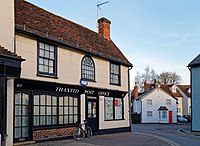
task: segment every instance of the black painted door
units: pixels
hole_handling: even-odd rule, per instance
[[[92,129],[93,133],[99,132],[98,131],[99,123],[98,119],[99,121],[98,116],[99,116],[98,112],[97,108],[98,110],[98,101],[96,97],[87,97],[87,100],[86,105],[87,103],[86,110],[86,118],[88,123],[88,127],[89,125]]]

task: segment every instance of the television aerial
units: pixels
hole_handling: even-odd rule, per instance
[[[97,3],[97,21],[98,19],[99,15],[98,17],[99,13],[99,10],[103,10],[101,8],[102,5],[109,3],[109,1],[105,1],[107,2]]]

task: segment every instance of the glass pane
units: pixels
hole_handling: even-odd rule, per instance
[[[78,98],[74,98],[74,106],[78,106]]]
[[[30,124],[28,123],[29,121],[27,116],[23,116],[22,119],[22,126],[28,126]]]
[[[17,93],[19,94],[15,94],[15,104],[21,104],[21,93]]]
[[[45,57],[48,58],[49,58],[49,54],[50,56],[49,51],[45,51]]]
[[[51,107],[48,106],[47,109],[47,115],[51,115]]]
[[[96,118],[96,102],[93,102],[92,110],[93,118]]]
[[[64,124],[68,124],[69,123],[68,116],[64,116]]]
[[[39,115],[39,106],[34,106],[34,115]]]
[[[44,65],[48,66],[49,64],[49,63],[48,59],[44,59]]]
[[[54,59],[54,53],[50,52],[50,59]]]
[[[34,95],[34,105],[39,105],[39,95]]]
[[[59,115],[63,115],[63,107],[59,107]]]
[[[69,107],[69,114],[73,114],[73,107]]]
[[[21,117],[15,117],[15,127],[21,126]]]
[[[52,124],[57,124],[57,116],[52,116]]]
[[[15,128],[15,138],[17,138],[21,137],[21,128]]]
[[[69,123],[73,123],[73,118],[74,120],[73,116],[69,116]]]
[[[78,116],[76,115],[74,115],[74,123],[78,122]]]
[[[47,117],[47,125],[51,125],[52,121],[51,123],[51,116],[47,116],[46,119]]]
[[[40,52],[39,56],[44,57],[44,50],[40,49]]]
[[[68,107],[64,107],[64,114],[67,115],[68,113]]]
[[[63,97],[59,97],[59,105],[63,105]]]
[[[53,96],[52,99],[52,105],[57,105],[57,97]]]
[[[49,60],[49,66],[53,67],[53,61],[51,60]]]
[[[50,51],[53,52],[54,52],[54,46],[50,46]]]
[[[88,102],[88,118],[92,118],[92,102]]]
[[[43,65],[39,65],[39,71],[44,72],[45,70],[44,66]]]
[[[40,106],[40,115],[45,115],[45,106]]]
[[[40,125],[45,125],[45,116],[40,116]]]
[[[63,116],[59,116],[59,124],[63,124]]]
[[[52,115],[57,115],[57,107],[52,107]]]
[[[73,106],[73,97],[69,97],[69,105],[72,106]]]
[[[45,95],[40,95],[40,105],[45,105]]]
[[[34,126],[38,126],[39,124],[39,116],[34,116],[34,120],[33,118],[34,121],[33,122]]]
[[[45,44],[45,50],[49,50],[49,45],[47,44]]]
[[[28,106],[22,106],[22,115],[28,115]]]
[[[68,99],[69,99],[66,95],[64,98],[64,105],[67,106],[68,106],[69,102],[68,104]]]
[[[28,137],[28,127],[23,127],[22,130],[22,137]]]
[[[115,119],[122,119],[122,113],[123,115],[122,110],[122,99],[120,98],[115,98],[114,102],[115,110]]]
[[[21,115],[21,106],[15,106],[15,115]]]
[[[28,95],[23,93],[22,96],[22,104],[26,105],[30,104],[28,103],[29,99],[29,96]]]
[[[54,67],[49,67],[49,73],[53,74],[54,69],[52,68]]]
[[[113,98],[111,97],[105,97],[105,120],[112,120],[114,118],[113,115]]]
[[[44,72],[48,72],[48,66],[44,66]]]
[[[74,107],[74,114],[78,114],[78,107]]]
[[[47,95],[47,105],[51,105],[51,96]]]
[[[44,43],[39,43],[39,47],[43,49],[44,49]]]

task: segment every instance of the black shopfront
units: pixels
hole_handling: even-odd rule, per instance
[[[94,132],[98,132],[98,127],[99,121],[98,117],[99,113],[98,107],[99,103],[99,96],[113,96],[123,98],[127,92],[95,88],[91,87],[86,87],[79,85],[71,85],[40,81],[23,79],[16,79],[15,82],[14,122],[14,142],[18,142],[31,140],[38,141],[50,139],[61,138],[69,136],[73,133],[73,129],[77,124],[81,122],[81,95],[85,93],[85,100],[86,119],[93,129]]]
[[[7,81],[11,79],[18,78],[20,77],[21,69],[21,61],[25,61],[22,58],[16,55],[14,55],[7,51],[3,50],[3,52],[0,53],[0,126],[1,142],[3,142],[2,145],[5,145],[5,141],[7,136],[7,127],[6,129],[7,123],[7,97],[9,93],[7,93]],[[15,88],[13,87],[8,87],[11,88]],[[2,47],[1,50],[2,51]],[[6,54],[3,54],[4,53]]]

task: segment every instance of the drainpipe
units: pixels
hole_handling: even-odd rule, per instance
[[[132,125],[131,127],[132,124],[131,113],[131,101],[130,88],[130,71],[133,67],[132,66],[128,68],[128,91],[129,105],[129,121],[130,127],[129,128],[129,132],[131,132],[132,127],[131,129]]]
[[[192,121],[193,117],[192,115],[194,114],[192,114],[193,108],[192,104],[193,106],[192,102],[192,98],[193,100],[192,95],[192,68],[188,66],[187,66],[190,72],[190,90],[191,88],[190,92],[191,104],[191,131],[193,131],[193,119]]]

